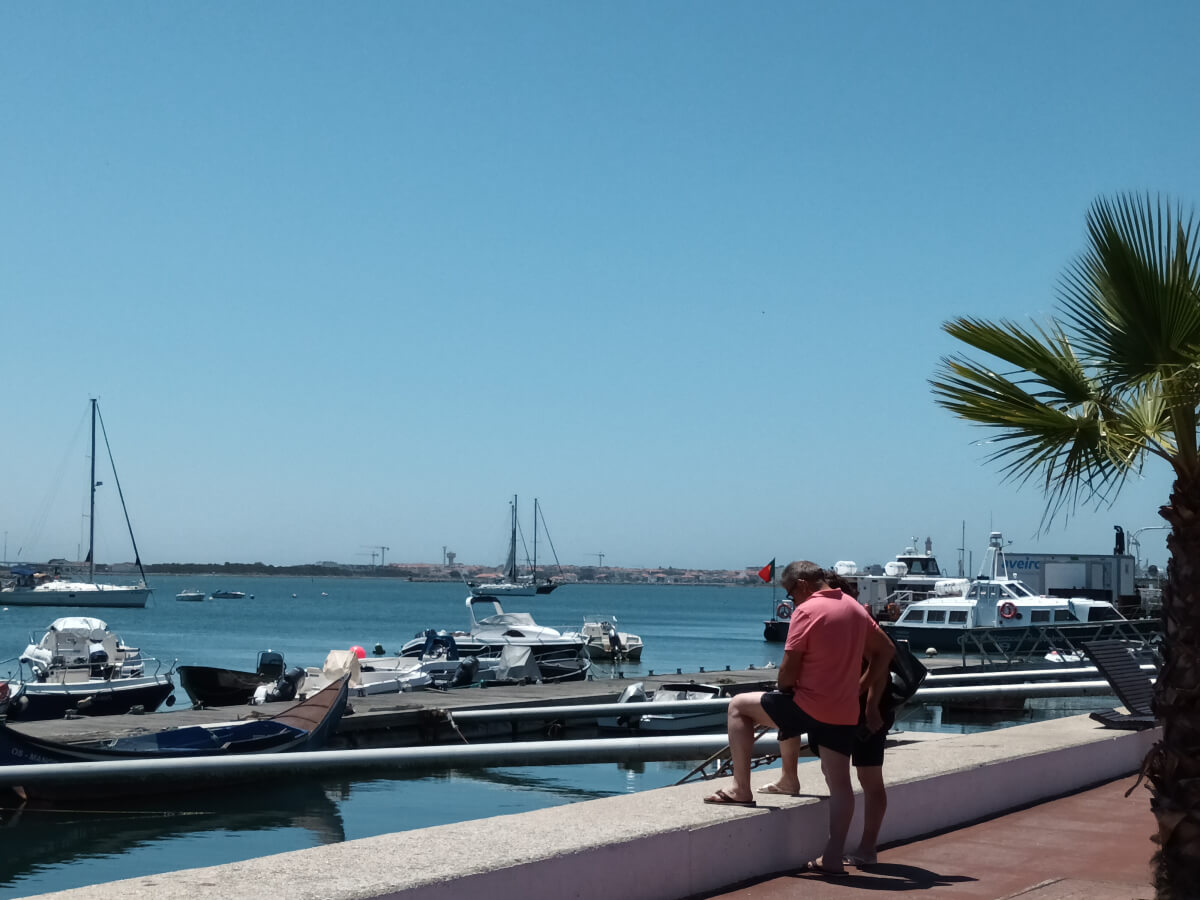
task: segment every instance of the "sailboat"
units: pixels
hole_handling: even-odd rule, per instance
[[[502,570],[502,580],[495,582],[468,582],[472,595],[479,597],[484,596],[531,596],[550,593],[558,587],[558,583],[548,578],[537,578],[537,562],[538,524],[541,517],[539,502],[535,497],[534,503],[533,536],[533,556],[528,574],[519,573],[517,560],[518,532],[518,497],[514,495],[511,505],[510,515],[511,523],[509,547],[505,563]]]
[[[89,492],[90,501],[89,522],[89,545],[86,559],[87,581],[66,580],[63,574],[64,565],[51,563],[44,566],[17,565],[10,568],[11,582],[0,588],[0,606],[38,606],[136,608],[145,608],[150,593],[125,504],[96,400],[91,401],[91,446]],[[96,426],[99,419],[113,474],[141,579],[136,584],[109,584],[95,582],[95,488],[101,484],[96,478]]]

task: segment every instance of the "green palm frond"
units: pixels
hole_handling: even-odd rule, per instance
[[[1200,221],[1158,201],[1123,194],[1112,200],[1098,200],[1091,209],[1087,221],[1089,248],[1066,272],[1060,284],[1060,298],[1082,354],[1105,372],[1105,377],[1120,385],[1131,385],[1153,376],[1168,377],[1200,359]]]
[[[1200,406],[1200,220],[1151,197],[1122,195],[1111,201],[1098,200],[1088,214],[1089,249],[1066,271],[1059,288],[1064,318],[1025,328],[1012,322],[960,317],[943,325],[947,333],[1003,364],[1003,371],[959,355],[943,358],[931,384],[937,403],[962,418],[989,429],[995,449],[988,458],[999,464],[1006,480],[1038,481],[1047,496],[1047,521],[1066,504],[1086,499],[1102,504],[1111,500],[1130,474],[1140,471],[1148,453],[1169,461],[1179,477],[1200,477],[1200,452],[1197,448],[1197,411]]]
[[[1047,330],[1035,324],[1031,332],[1008,320],[992,323],[976,318],[960,318],[944,324],[944,330],[954,337],[1031,375],[1042,387],[1036,395],[1042,402],[1068,407],[1096,400],[1096,385],[1073,350],[1070,340],[1056,322]]]
[[[1094,397],[1079,403],[1048,403],[1046,398],[1059,394],[1059,390],[1034,377],[1019,382],[962,357],[943,358],[940,373],[931,383],[938,404],[962,418],[993,430],[988,442],[999,446],[987,458],[1000,464],[1004,478],[1021,484],[1037,479],[1048,500],[1047,516],[1052,517],[1065,503],[1073,506],[1085,497],[1103,503],[1111,500],[1130,472],[1139,469],[1145,448],[1130,421],[1124,421],[1115,409]],[[1028,391],[1023,384],[1037,388]]]

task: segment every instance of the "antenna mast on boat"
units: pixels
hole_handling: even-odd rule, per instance
[[[97,398],[91,398],[91,439],[89,496],[90,500],[89,519],[89,548],[87,556],[89,577],[89,582],[94,582],[94,541],[95,497],[96,480],[95,474],[96,432],[97,404]]]
[[[118,494],[131,542],[135,555],[135,563],[138,568],[143,584],[146,580],[146,576],[140,556],[124,499],[123,492],[113,458],[102,416],[98,411],[97,401],[93,398],[93,431],[92,438],[93,446],[92,451],[93,457],[92,461],[93,473],[92,506],[94,511],[94,489],[96,484],[94,476],[95,436],[95,421],[99,417],[100,426]],[[89,557],[94,568],[94,558],[90,548]]]

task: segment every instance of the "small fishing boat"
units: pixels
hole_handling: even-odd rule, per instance
[[[578,633],[584,640],[589,655],[592,660],[626,660],[635,662],[640,660],[643,648],[642,639],[638,635],[618,630],[616,616],[586,615],[583,625]]]
[[[597,720],[597,727],[603,730],[635,731],[650,734],[663,734],[724,729],[727,723],[727,711],[723,709],[688,712],[656,713],[652,711],[656,703],[721,699],[729,696],[721,686],[695,683],[664,683],[652,692],[646,693],[643,682],[636,682],[626,687],[617,702],[631,704],[630,714],[613,717],[602,717]]]
[[[342,678],[306,699],[269,718],[173,728],[139,735],[96,741],[62,743],[34,737],[11,727],[0,726],[0,765],[129,761],[152,759],[215,756],[261,753],[278,753],[320,749],[335,729],[345,709],[348,695],[348,679]],[[104,796],[116,791],[127,792],[132,785],[127,780],[107,787],[101,775],[87,785],[35,783],[20,792],[43,798]],[[200,786],[189,784],[183,775],[175,787],[182,790]]]
[[[246,671],[215,667],[189,665],[179,666],[177,670],[181,685],[196,707],[222,707],[248,704],[259,686],[273,684],[286,672],[283,654],[272,650],[264,650],[259,653],[255,671]]]
[[[206,595],[203,591],[191,590],[185,590],[176,594],[176,601],[190,601],[195,602],[204,600]]]
[[[14,720],[59,719],[69,712],[89,716],[127,713],[136,706],[151,712],[165,701],[171,705],[174,686],[170,669],[164,671],[157,660],[141,656],[139,648],[126,646],[119,636],[111,632],[104,621],[91,617],[64,617],[54,621],[38,643],[30,643],[19,659],[21,694],[10,701],[7,717]],[[147,669],[152,663],[156,667],[151,674]]]
[[[211,597],[213,599],[245,599],[246,593],[239,591],[221,590],[212,592]]]

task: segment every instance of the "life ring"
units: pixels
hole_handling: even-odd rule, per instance
[[[1011,619],[1015,617],[1017,613],[1017,609],[1014,603],[1010,601],[1006,601],[1000,605],[999,612],[1000,616],[1005,619]]]
[[[791,606],[785,603],[780,603],[776,610],[776,619],[786,620],[790,618],[792,609]]]

